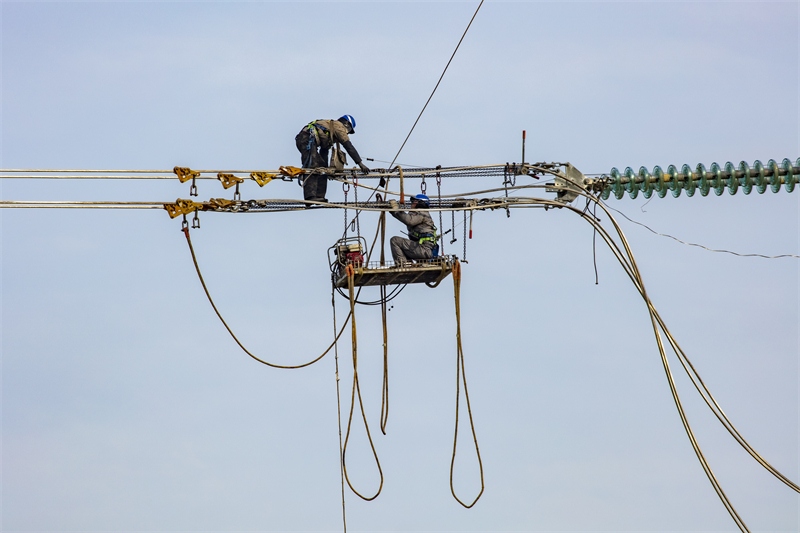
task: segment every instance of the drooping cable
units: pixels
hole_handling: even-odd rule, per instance
[[[710,248],[700,244],[686,242],[671,235],[658,232],[643,223],[633,220],[624,213],[604,203],[608,208],[618,213],[632,223],[640,226],[646,229],[656,235],[669,238],[687,246],[697,247],[711,252],[720,253],[725,253],[741,257],[756,257],[768,259],[791,258],[800,259],[800,255],[790,254],[785,254],[770,256],[761,254],[745,253],[741,253],[728,250]]]
[[[591,196],[606,213],[622,243],[622,250],[596,218],[571,206],[565,206],[579,215],[593,225],[612,251],[640,293],[647,305],[662,361],[671,391],[683,425],[695,452],[710,482],[731,516],[742,531],[748,531],[747,527],[725,494],[707,462],[695,438],[680,401],[661,337],[663,333],[687,374],[698,392],[717,418],[740,445],[761,465],[785,484],[799,493],[800,488],[761,457],[741,435],[730,421],[705,385],[694,367],[671,334],[646,293],[642,279],[634,258],[626,239],[618,223],[602,203],[585,190],[585,195]]]
[[[221,314],[214,302],[203,278],[191,240],[188,226],[182,229],[186,239],[199,280],[206,295],[208,300],[217,316],[231,336],[241,349],[249,356],[256,361],[269,367],[281,369],[297,369],[309,366],[321,360],[335,346],[337,341],[342,334],[348,322],[352,317],[352,312],[347,318],[333,341],[323,353],[314,359],[305,363],[297,365],[282,365],[269,362],[258,357],[248,350],[241,342],[234,333]]]

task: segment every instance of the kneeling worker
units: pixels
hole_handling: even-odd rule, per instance
[[[438,254],[438,246],[436,233],[437,229],[429,213],[423,210],[430,208],[430,200],[426,195],[420,194],[411,199],[412,210],[407,212],[399,211],[399,205],[396,200],[390,200],[390,204],[393,210],[389,213],[395,218],[406,224],[410,239],[395,236],[390,239],[391,252],[395,263],[401,265],[415,259],[422,260],[428,260]]]
[[[355,119],[350,115],[345,115],[336,120],[315,120],[304,127],[295,138],[297,148],[301,154],[301,163],[304,168],[310,169],[328,166],[328,152],[337,143],[342,145],[353,160],[360,168],[362,172],[369,173],[370,169],[363,163],[361,158],[348,136],[355,133]],[[326,202],[327,179],[326,175],[313,175],[306,178],[303,184],[304,200]]]

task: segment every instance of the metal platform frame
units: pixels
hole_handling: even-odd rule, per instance
[[[425,283],[431,287],[435,286],[452,272],[454,260],[451,256],[443,256],[435,259],[397,265],[390,263],[383,265],[376,263],[371,263],[364,265],[353,264],[354,270],[354,287],[369,286],[394,285],[416,283]],[[348,281],[344,266],[334,272],[333,279],[334,285],[339,288],[348,288]]]
[[[430,287],[435,287],[452,272],[457,257],[447,255],[428,260],[419,260],[402,264],[373,262],[365,263],[348,261],[344,261],[337,252],[338,247],[344,243],[363,242],[362,250],[366,248],[363,238],[342,239],[329,250],[329,258],[334,286],[338,288],[348,288],[348,282],[346,268],[348,264],[354,267],[354,286],[358,287],[367,286],[375,286],[396,285],[416,283],[424,283]]]

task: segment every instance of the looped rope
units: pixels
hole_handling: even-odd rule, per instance
[[[351,403],[345,439],[342,451],[342,466],[347,484],[354,493],[365,501],[372,501],[381,493],[384,481],[384,477],[380,463],[370,432],[366,416],[360,389],[357,366],[357,332],[355,314],[354,267],[349,263],[346,267],[346,273],[348,281],[348,289],[350,304],[350,315],[352,342],[353,374],[353,383],[351,395]],[[367,437],[377,466],[380,478],[380,484],[375,494],[371,496],[365,496],[356,490],[349,478],[346,462],[346,454],[352,425],[356,396],[357,396]]]
[[[485,486],[482,462],[476,432],[471,409],[464,366],[464,359],[462,345],[460,321],[460,295],[461,273],[460,263],[456,258],[452,272],[454,284],[454,289],[456,320],[457,360],[456,368],[457,372],[456,387],[456,409],[453,450],[450,468],[450,485],[451,493],[458,503],[468,509],[474,506],[483,494]],[[458,438],[460,386],[463,381],[464,393],[474,445],[479,466],[481,485],[480,491],[471,503],[464,503],[456,494],[453,480]]]

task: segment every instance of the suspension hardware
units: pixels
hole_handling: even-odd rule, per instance
[[[251,172],[250,177],[261,187],[267,184],[275,178],[279,176],[276,174],[264,172]]]
[[[279,171],[284,181],[290,181],[294,178],[304,174],[304,169],[291,166],[280,166]]]
[[[238,184],[243,183],[245,179],[231,174],[223,173],[219,172],[217,177],[221,182],[224,189],[227,189],[235,185],[236,185],[238,190]]]
[[[168,213],[171,219],[181,215],[187,215],[198,210],[203,210],[205,206],[201,203],[197,203],[190,200],[177,199],[175,203],[170,203],[164,204],[164,208]]]
[[[180,182],[184,183],[189,180],[200,176],[200,172],[196,172],[187,167],[183,167],[175,166],[173,171],[177,176]]]

